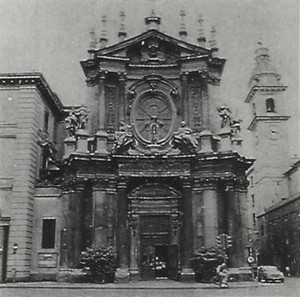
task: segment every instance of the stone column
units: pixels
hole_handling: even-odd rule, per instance
[[[233,267],[248,266],[246,261],[247,253],[247,244],[248,228],[247,205],[247,186],[237,186],[227,185],[225,189],[226,200],[227,206],[227,232],[229,236],[232,236],[232,247],[228,249],[229,259],[229,265]]]
[[[130,279],[135,281],[139,280],[138,260],[138,240],[139,236],[138,223],[138,218],[135,214],[135,216],[132,216],[130,226],[130,237],[131,241],[130,250]]]
[[[208,91],[207,78],[206,74],[202,74],[202,84],[203,88],[202,97],[202,106],[203,124],[203,130],[210,130],[210,126],[209,119],[210,119],[209,112],[210,107],[209,104],[209,95]]]
[[[107,206],[106,191],[104,181],[99,181],[99,182],[93,189],[93,202],[94,221],[93,223],[94,227],[94,236],[93,240],[95,246],[102,246],[106,247],[108,243],[107,228]]]
[[[117,262],[118,268],[116,273],[116,277],[117,281],[122,282],[129,282],[129,233],[127,221],[128,208],[127,205],[126,189],[127,185],[125,180],[119,180],[117,187],[118,194],[117,209]]]
[[[193,255],[193,227],[192,204],[192,193],[190,180],[188,178],[184,178],[182,182],[183,190],[183,216],[182,221],[181,244],[181,259],[182,271],[180,276],[180,280],[186,282],[191,282],[195,281],[195,273],[191,267],[191,263],[190,259]]]
[[[119,109],[118,116],[119,114],[118,125],[121,120],[123,119],[125,123],[126,110],[125,97],[125,85],[126,77],[125,73],[120,73],[118,78],[119,80]]]
[[[105,112],[106,114],[105,105],[105,84],[106,74],[103,72],[101,72],[99,78],[99,90],[98,113],[98,130],[96,134],[97,144],[97,146],[96,153],[105,154],[107,154],[107,140],[108,136],[106,131],[105,128]]]
[[[87,132],[91,135],[93,135],[97,132],[98,128],[98,118],[99,118],[98,114],[99,86],[98,84],[97,86],[97,76],[96,76],[87,80],[87,98],[86,102],[87,108],[89,112],[88,113]]]
[[[211,182],[208,180],[202,184],[203,200],[203,213],[204,235],[204,243],[206,248],[215,247],[216,243],[216,237],[218,234],[218,198],[216,186],[216,182]]]
[[[185,120],[188,124],[189,126],[189,120],[188,122],[189,116],[189,105],[188,88],[188,73],[186,72],[181,75],[181,79],[182,83],[181,82],[182,88],[182,110],[183,120]]]

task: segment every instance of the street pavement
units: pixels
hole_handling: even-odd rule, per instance
[[[215,296],[264,297],[270,296],[275,297],[300,297],[300,278],[286,278],[285,283],[262,284],[255,281],[249,282],[230,283],[229,289],[219,289],[215,284],[187,283],[181,283],[173,281],[161,281],[137,282],[126,284],[77,284],[47,282],[25,283],[8,283],[0,284],[0,297],[79,297],[156,297],[211,297]]]

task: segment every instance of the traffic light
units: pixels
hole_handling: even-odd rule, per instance
[[[227,236],[227,248],[233,247],[232,246],[232,237],[231,236]]]

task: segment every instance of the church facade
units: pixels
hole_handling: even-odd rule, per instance
[[[26,200],[19,196],[14,185],[12,199],[15,206],[2,215],[7,226],[7,250],[3,261],[7,278],[28,279],[55,279],[78,273],[80,252],[91,246],[113,247],[117,254],[117,280],[121,281],[154,279],[159,276],[184,281],[194,280],[191,258],[202,247],[215,247],[217,235],[224,234],[232,237],[232,246],[227,250],[230,267],[246,266],[247,250],[247,191],[248,183],[245,172],[254,163],[237,152],[241,144],[239,121],[232,120],[229,108],[219,104],[219,86],[225,60],[218,57],[217,45],[212,43],[211,49],[204,47],[200,37],[198,46],[184,41],[185,31],[181,31],[181,40],[159,32],[160,17],[153,15],[145,19],[148,31],[129,39],[124,39],[127,33],[119,32],[120,42],[110,46],[106,46],[106,37],[102,36],[100,49],[90,46],[88,59],[80,62],[87,80],[88,100],[80,107],[63,108],[57,98],[47,89],[49,94],[37,92],[50,111],[46,120],[53,117],[53,134],[41,134],[39,142],[29,137],[27,143],[32,142],[32,148],[27,157],[32,155],[31,175],[27,176]],[[149,265],[153,258],[164,264],[164,271],[159,271]],[[45,159],[40,165],[36,163],[41,156]],[[41,123],[29,126],[35,130]],[[16,136],[21,145],[23,137]],[[22,232],[18,229],[21,225],[25,228]],[[22,205],[19,212],[16,205]],[[37,150],[41,155],[37,159]]]

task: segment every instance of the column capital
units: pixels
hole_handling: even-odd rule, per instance
[[[185,72],[181,73],[180,77],[183,82],[187,82],[187,77],[188,79],[189,72]]]
[[[100,82],[106,80],[108,72],[109,71],[105,71],[101,70],[98,72],[98,77]]]
[[[127,78],[127,76],[126,72],[118,72],[118,78],[119,82],[125,82]]]
[[[127,179],[123,177],[122,177],[118,179],[117,182],[117,188],[120,189],[126,189],[127,187],[128,179]]]

